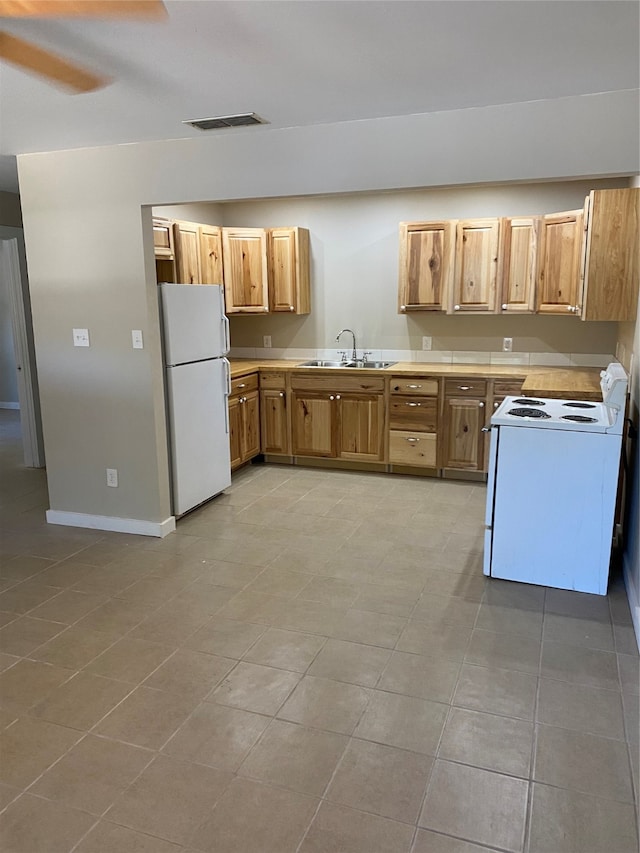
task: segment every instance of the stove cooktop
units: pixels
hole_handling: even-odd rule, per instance
[[[498,425],[599,432],[622,432],[622,416],[618,417],[618,412],[602,403],[595,402],[521,397],[510,396],[505,399],[495,412],[491,419],[491,425]]]

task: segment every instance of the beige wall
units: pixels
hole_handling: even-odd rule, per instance
[[[614,93],[395,118],[279,130],[264,128],[179,140],[18,156],[18,168],[33,307],[51,508],[58,510],[159,522],[170,514],[167,450],[150,210],[141,207],[176,203],[239,200],[476,184],[556,180],[598,175],[608,177],[638,173],[638,105],[635,93]],[[335,323],[358,315],[360,291],[349,291],[352,282],[342,280],[346,295],[341,312],[327,316],[319,308],[309,319],[323,324],[314,335],[334,334]],[[381,256],[391,258],[394,237],[388,228],[373,231],[361,267],[369,274]],[[89,349],[72,347],[72,327],[89,327],[92,345]],[[370,334],[407,335],[397,316],[389,329],[371,324]],[[131,329],[144,330],[145,350],[131,349]],[[106,488],[106,467],[119,469],[119,488]],[[325,247],[315,242],[315,265],[321,264]]]
[[[20,198],[18,194],[8,192],[0,191],[0,225],[15,227],[22,227],[22,217],[20,203]]]

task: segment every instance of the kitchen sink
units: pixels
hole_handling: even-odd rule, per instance
[[[350,361],[344,362],[338,361],[317,359],[304,362],[298,366],[303,367],[336,368],[346,368],[385,369],[397,363],[393,361]]]

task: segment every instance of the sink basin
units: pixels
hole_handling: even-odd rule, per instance
[[[354,368],[377,369],[385,369],[395,364],[395,361],[358,361],[356,362],[352,362],[345,366],[348,366]]]
[[[332,368],[336,368],[350,366],[348,363],[344,363],[340,361],[326,360],[311,360],[298,365],[304,367],[313,367]]]
[[[392,361],[351,361],[345,362],[329,360],[316,359],[305,362],[298,366],[303,367],[336,368],[355,368],[378,369],[384,369],[396,363]]]

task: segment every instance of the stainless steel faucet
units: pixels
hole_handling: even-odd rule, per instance
[[[336,341],[338,341],[343,333],[348,332],[352,335],[353,339],[353,345],[352,360],[357,361],[356,342],[356,337],[354,332],[350,329],[342,329],[336,337]]]

